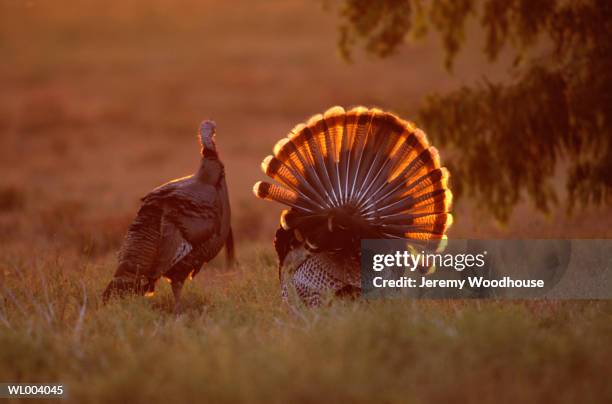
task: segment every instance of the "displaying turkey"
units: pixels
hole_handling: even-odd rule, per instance
[[[282,295],[285,300],[294,295],[307,306],[318,306],[327,295],[359,295],[361,291],[360,276],[360,240],[370,238],[407,238],[414,244],[434,248],[446,237],[445,233],[453,221],[450,212],[452,195],[448,187],[449,170],[440,166],[438,151],[429,145],[425,133],[392,113],[359,107],[346,111],[341,107],[334,107],[297,126],[274,146],[274,155],[266,157],[262,163],[262,171],[281,185],[257,182],[252,190],[258,198],[280,202],[290,208],[282,212],[274,243],[279,260],[279,273]]]
[[[139,294],[152,294],[158,279],[163,276],[170,281],[175,299],[175,310],[179,310],[180,294],[185,280],[196,275],[204,264],[214,258],[225,245],[228,264],[232,264],[234,257],[234,249],[230,218],[230,207],[223,165],[218,156],[215,139],[217,125],[212,121],[205,121],[200,125],[199,136],[202,157],[199,169],[195,174],[171,181],[153,190],[142,199],[142,204],[135,219],[130,226],[119,254],[118,267],[113,278],[103,293],[105,303],[112,295]]]

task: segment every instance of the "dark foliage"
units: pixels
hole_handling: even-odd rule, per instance
[[[344,56],[350,60],[352,49],[361,41],[369,53],[382,57],[390,56],[410,37],[419,39],[431,28],[440,34],[446,54],[446,66],[450,70],[456,55],[465,41],[465,25],[469,18],[477,18],[486,36],[483,52],[494,62],[505,48],[515,54],[511,80],[503,83],[484,82],[476,86],[461,88],[450,94],[429,96],[419,111],[420,121],[437,144],[449,151],[455,193],[470,195],[501,220],[507,220],[514,205],[526,194],[541,211],[546,211],[558,200],[551,181],[559,164],[565,170],[569,210],[578,205],[612,205],[612,5],[609,0],[586,0],[572,1],[550,0],[433,0],[429,2],[418,0],[385,0],[381,1],[345,0],[342,5],[339,48]]]

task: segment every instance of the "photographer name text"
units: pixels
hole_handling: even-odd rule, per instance
[[[418,270],[422,273],[429,273],[432,269],[461,272],[467,269],[481,269],[485,267],[487,252],[485,251],[479,254],[449,254],[401,251],[397,251],[393,254],[377,254],[373,256],[372,269],[376,274],[386,270],[396,271],[393,275],[388,272],[389,277],[376,276],[372,279],[372,283],[375,288],[447,288],[464,289],[467,285],[471,288],[544,288],[544,281],[540,279],[514,279],[508,276],[498,279],[489,279],[484,276],[467,276],[462,279],[430,279],[426,275],[418,278],[414,276],[397,276],[399,271],[405,273],[413,273]]]

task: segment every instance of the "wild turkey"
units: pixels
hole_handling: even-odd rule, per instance
[[[452,195],[448,187],[449,170],[440,166],[438,151],[429,145],[424,132],[393,114],[376,109],[357,107],[347,111],[340,107],[333,107],[322,114],[316,115],[293,128],[287,137],[280,140],[274,147],[274,155],[266,157],[261,165],[264,173],[282,185],[257,182],[252,190],[258,198],[279,202],[291,208],[282,212],[274,243],[279,260],[279,273],[282,295],[285,300],[294,293],[307,306],[318,306],[326,295],[359,295],[361,291],[359,262],[360,240],[368,238],[406,238],[431,248],[440,243],[452,221],[450,210]]]
[[[119,264],[114,276],[103,293],[105,303],[113,294],[120,295],[131,293],[143,295],[153,293],[157,280],[162,276],[170,280],[175,300],[175,310],[179,310],[180,294],[185,280],[196,275],[204,264],[214,258],[225,244],[227,261],[231,265],[234,258],[234,249],[232,232],[230,222],[230,207],[223,165],[218,156],[215,139],[217,125],[212,121],[205,121],[200,125],[199,135],[202,157],[199,169],[195,174],[171,181],[153,190],[142,199],[142,204],[135,219],[130,226],[119,254]]]

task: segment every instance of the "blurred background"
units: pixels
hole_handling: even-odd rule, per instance
[[[0,379],[9,382],[63,382],[68,388],[70,402],[196,402],[454,402],[459,401],[506,402],[612,402],[612,308],[609,301],[413,301],[375,300],[343,302],[310,312],[292,313],[280,299],[276,256],[271,244],[282,207],[256,199],[251,192],[254,182],[264,179],[259,163],[294,125],[334,105],[364,105],[393,111],[423,128],[451,171],[455,222],[448,235],[453,238],[612,238],[611,192],[612,186],[612,3],[608,0],[320,0],[102,0],[0,0]],[[200,121],[211,117],[218,123],[217,143],[227,170],[239,264],[229,272],[218,259],[186,286],[184,314],[174,315],[170,285],[160,281],[155,297],[101,304],[101,293],[116,267],[116,252],[144,194],[168,180],[193,173],[201,159],[196,134]]]
[[[85,254],[92,257],[113,255],[139,205],[139,198],[162,182],[194,172],[200,156],[195,132],[201,119],[212,118],[218,123],[218,144],[227,170],[238,248],[251,243],[270,243],[281,207],[254,199],[250,191],[254,182],[264,177],[258,166],[276,142],[296,124],[333,105],[365,105],[395,111],[404,118],[416,121],[440,147],[443,162],[449,161],[464,190],[473,173],[486,172],[489,179],[476,178],[457,201],[451,237],[612,237],[609,198],[568,212],[567,161],[560,152],[547,167],[545,188],[555,193],[557,202],[538,207],[537,182],[505,201],[506,189],[490,189],[485,183],[509,177],[497,164],[466,166],[458,156],[479,153],[481,162],[494,161],[486,148],[460,150],[441,129],[461,127],[461,117],[443,121],[426,113],[430,94],[445,94],[476,85],[511,82],[517,62],[515,54],[502,48],[492,59],[486,51],[488,35],[476,20],[465,23],[465,30],[450,33],[434,29],[398,47],[395,32],[369,32],[362,27],[386,21],[393,2],[369,2],[254,1],[154,0],[65,2],[61,7],[55,2],[30,0],[0,0],[0,210],[0,244],[12,256],[26,257],[33,246],[47,246],[64,254]],[[449,70],[449,38],[464,40]],[[521,161],[535,160],[533,155],[513,154],[514,170],[521,173]],[[444,15],[451,22],[462,9],[441,1],[451,8]],[[546,145],[538,144],[533,154],[545,154]],[[391,12],[391,26],[402,28],[402,19],[394,20]],[[492,203],[483,203],[489,191],[496,193]],[[468,126],[462,131],[482,132],[482,128]],[[505,206],[502,212],[495,210],[494,200]],[[375,41],[392,44],[381,48]],[[503,154],[512,154],[512,146]]]

